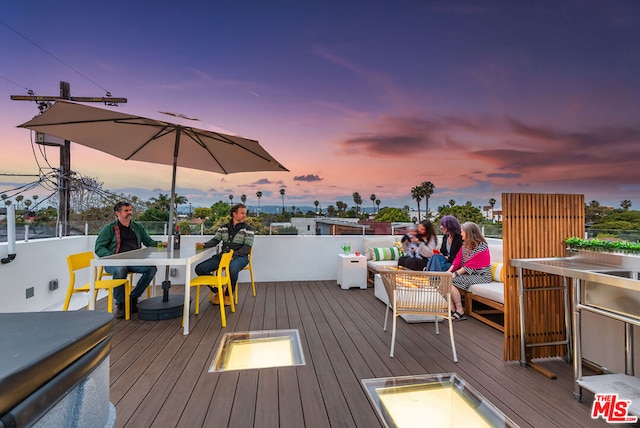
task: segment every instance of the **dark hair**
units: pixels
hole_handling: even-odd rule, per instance
[[[435,239],[437,245],[437,237],[435,229],[431,221],[427,220],[423,220],[420,224],[422,224],[425,228],[425,235],[428,242],[433,236]]]
[[[123,208],[121,207],[130,206],[132,205],[129,202],[125,201],[120,201],[114,205],[114,212],[118,212]]]
[[[451,215],[445,215],[441,220],[440,224],[446,228],[448,233],[452,236],[461,234],[461,226],[457,218]]]
[[[230,210],[230,214],[232,217],[233,213],[237,213],[240,208],[246,208],[246,206],[244,204],[240,203],[233,205]]]

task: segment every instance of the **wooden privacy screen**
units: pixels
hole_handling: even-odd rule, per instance
[[[572,236],[580,237],[584,236],[584,195],[566,194],[544,194],[502,193],[503,224],[503,258],[505,273],[505,289],[504,322],[505,326],[504,349],[504,361],[520,360],[520,334],[517,268],[511,266],[509,260],[517,258],[565,257],[564,240]],[[525,292],[526,331],[528,344],[556,342],[565,340],[568,333],[565,328],[563,295],[561,290],[543,290],[535,291],[535,289],[562,285],[562,277],[527,270],[523,270],[524,288],[531,291]],[[567,347],[561,344],[527,348],[527,359],[561,356],[565,356]]]

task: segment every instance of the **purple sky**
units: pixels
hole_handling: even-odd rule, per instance
[[[246,193],[249,205],[256,205],[255,192],[263,191],[262,205],[281,204],[279,189],[286,188],[285,205],[312,205],[318,199],[323,208],[340,200],[353,206],[352,192],[358,191],[368,207],[373,193],[387,206],[413,206],[409,189],[426,180],[436,185],[429,206],[434,208],[451,200],[483,205],[503,192],[582,193],[589,200],[617,207],[622,199],[632,200],[634,210],[640,208],[640,2],[634,0],[500,1],[268,1],[219,2],[211,1],[112,1],[95,3],[82,1],[36,2],[31,0],[0,5],[0,172],[4,174],[37,174],[44,155],[32,149],[29,131],[15,128],[39,112],[34,102],[10,101],[9,95],[26,95],[27,88],[39,95],[58,95],[60,80],[70,82],[72,96],[103,96],[106,91],[129,100],[125,108],[136,112],[171,111],[200,119],[258,141],[291,172],[224,175],[178,169],[178,193],[187,196],[194,206],[208,206],[233,194],[236,201]],[[124,161],[72,144],[72,169],[86,176],[99,178],[106,189],[149,197],[169,192],[171,168]],[[35,179],[0,175],[0,192]],[[50,148],[45,153],[52,166],[58,167],[58,151]],[[46,188],[25,193],[47,195]]]

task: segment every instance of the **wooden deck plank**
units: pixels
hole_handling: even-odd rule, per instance
[[[301,284],[295,283],[285,283],[283,289],[286,302],[288,325],[290,329],[298,329],[306,364],[295,368],[295,376],[284,369],[279,371],[280,408],[282,426],[301,426],[330,427],[328,414],[322,398],[322,394],[317,374],[309,359],[311,355],[309,346],[306,337],[298,303],[299,298],[296,294],[301,291]],[[298,384],[289,383],[296,379]],[[304,425],[299,424],[300,420],[304,421]],[[294,407],[300,402],[300,408]],[[284,425],[290,421],[293,425]]]
[[[371,372],[359,353],[353,351],[351,339],[332,310],[332,306],[326,300],[324,295],[327,291],[323,283],[315,283],[308,287],[307,297],[309,302],[315,300],[310,308],[332,368],[336,376],[342,392],[342,397],[349,409],[356,426],[376,426],[380,423],[371,411],[371,406],[368,401],[362,400],[362,388],[359,381],[358,373],[366,373],[366,378]]]
[[[586,401],[580,404],[573,399],[572,366],[559,359],[548,359],[540,362],[559,376],[554,381],[516,363],[502,361],[503,335],[474,319],[453,324],[460,363],[453,364],[447,326],[441,324],[440,334],[436,336],[433,323],[409,324],[399,319],[395,358],[389,358],[390,331],[384,332],[382,328],[385,306],[373,296],[373,290],[343,290],[333,281],[259,283],[256,299],[252,296],[249,285],[240,285],[238,310],[233,315],[227,308],[227,328],[221,328],[218,306],[209,303],[203,292],[200,315],[190,317],[191,334],[183,337],[180,319],[161,321],[141,321],[134,315],[131,321],[115,320],[111,357],[111,400],[116,405],[118,427],[148,426],[153,427],[245,426],[366,427],[381,425],[361,385],[361,379],[454,371],[522,427],[553,426],[603,427],[607,425],[603,420],[591,420],[589,394],[585,393]],[[214,373],[207,372],[220,340],[225,332],[291,328],[299,330],[306,362],[306,366]],[[102,299],[97,307],[107,306]]]
[[[331,426],[351,427],[356,425],[345,401],[344,394],[340,387],[339,381],[329,357],[330,350],[326,350],[317,322],[310,312],[315,309],[315,301],[309,291],[310,283],[300,283],[295,291],[308,349],[306,356],[309,369],[315,370],[322,398]]]

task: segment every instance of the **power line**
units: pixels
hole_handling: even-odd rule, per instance
[[[0,23],[21,37],[41,50],[54,59],[73,71],[79,75],[92,83],[104,91],[109,93],[109,91],[92,79],[85,75],[75,68],[41,46],[24,35],[1,20],[0,19]]]
[[[33,92],[28,88],[8,78],[1,75],[0,74],[0,78],[6,81],[24,89],[28,92]]]

